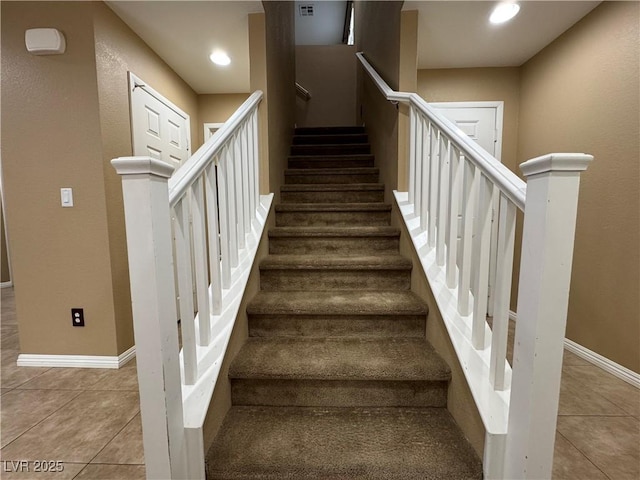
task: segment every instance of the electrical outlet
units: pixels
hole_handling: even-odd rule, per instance
[[[83,327],[85,326],[83,309],[81,308],[73,308],[71,309],[72,319],[72,325],[75,327]]]

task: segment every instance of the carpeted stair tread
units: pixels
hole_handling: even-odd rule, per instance
[[[365,133],[364,127],[360,126],[333,126],[329,127],[325,126],[319,127],[298,127],[294,130],[295,135],[322,135],[345,134],[352,134]]]
[[[315,291],[311,292],[305,291],[270,292],[260,291],[248,304],[247,311],[249,315],[346,315],[353,316],[376,315],[425,315],[429,312],[426,304],[410,291]]]
[[[328,133],[320,135],[314,134],[301,134],[297,133],[293,136],[292,143],[295,145],[318,144],[345,144],[368,143],[368,137],[366,133]]]
[[[367,153],[348,153],[336,154],[335,152],[332,154],[327,154],[319,155],[315,154],[311,155],[307,154],[292,155],[288,157],[288,167],[293,169],[304,168],[316,169],[333,168],[370,167],[374,167],[374,155]]]
[[[301,255],[273,254],[268,256],[260,263],[260,270],[274,269],[295,269],[304,270],[327,269],[339,270],[348,269],[375,270],[411,270],[412,266],[412,262],[408,259],[399,255],[369,256],[363,256],[325,255],[321,256],[313,255]]]
[[[390,204],[386,204],[379,202],[374,202],[370,203],[294,203],[280,204],[275,206],[275,212],[350,212],[355,211],[359,212],[364,211],[370,211],[368,212],[379,211],[390,212],[392,208]]]
[[[357,226],[351,227],[345,226],[317,227],[313,226],[309,227],[276,227],[269,230],[269,237],[329,237],[377,237],[381,236],[394,237],[398,236],[401,232],[398,228],[390,226],[377,226],[373,227],[367,226]]]
[[[325,192],[329,191],[333,192],[336,191],[340,192],[355,191],[384,191],[384,185],[377,183],[362,183],[360,184],[293,184],[281,186],[281,192]]]
[[[448,381],[450,377],[450,370],[425,339],[403,338],[390,339],[380,338],[320,338],[298,337],[272,337],[268,338],[250,337],[235,358],[229,369],[230,379],[342,380],[421,381]]]
[[[378,174],[380,170],[376,167],[346,167],[344,168],[320,168],[316,169],[310,168],[288,169],[285,170],[285,175],[310,175],[314,174],[331,175],[342,175],[365,174]]]
[[[324,144],[291,145],[290,150],[291,155],[324,155],[353,154],[366,154],[371,153],[371,149],[369,143],[356,143],[334,144]]]
[[[446,410],[441,408],[370,408],[232,407],[227,416],[206,459],[207,479],[244,480],[254,479],[271,480],[315,479],[438,480],[482,479],[482,465]]]

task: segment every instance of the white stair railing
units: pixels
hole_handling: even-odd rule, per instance
[[[484,460],[485,478],[530,479],[551,478],[576,217],[580,172],[585,171],[593,156],[579,153],[553,153],[530,160],[520,166],[527,182],[523,181],[414,93],[396,92],[389,87],[362,55],[357,53],[360,63],[387,100],[409,104],[410,128],[408,170],[408,192],[394,192],[406,224],[450,336],[486,430]],[[506,358],[517,208],[524,212],[524,221],[517,305],[518,320],[515,336],[512,370]],[[498,203],[498,246],[492,329],[487,322],[492,211]]]
[[[168,163],[148,157],[123,157],[112,160],[113,166],[122,177],[126,229],[146,472],[149,479],[204,478],[204,449],[202,431],[204,420],[266,220],[274,195],[259,195],[258,122],[258,107],[263,95],[259,90],[251,95],[218,131],[176,171]],[[179,349],[178,318],[183,348]],[[178,297],[176,301],[176,277]]]

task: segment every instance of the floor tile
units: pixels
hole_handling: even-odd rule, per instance
[[[577,479],[584,480],[608,480],[606,476],[578,450],[560,434],[556,434],[552,478],[554,480],[573,480]]]
[[[34,379],[19,386],[20,389],[30,389],[43,390],[47,389],[62,390],[85,390],[99,382],[109,371],[109,369],[79,368],[53,368]]]
[[[594,464],[611,479],[620,480],[637,480],[640,476],[640,422],[636,421],[631,417],[583,416],[560,416],[558,420],[557,431],[589,459]]]
[[[13,391],[13,389],[11,388],[1,388],[0,391],[0,395],[4,395],[9,392]]]
[[[139,411],[139,400],[136,392],[113,392],[97,391],[95,392],[84,392],[75,398],[67,405],[22,435],[6,447],[0,451],[0,455],[4,461],[20,459],[28,460],[51,459],[77,463],[88,463],[112,440]]]
[[[76,478],[76,480],[112,480],[116,479],[121,480],[146,480],[145,467],[141,465],[121,465],[99,464],[91,464],[86,466]]]
[[[15,388],[45,373],[50,370],[50,368],[30,367],[19,367],[11,362],[7,364],[2,364],[0,375],[0,384],[2,388]]]
[[[0,361],[2,366],[7,365],[11,365],[16,366],[17,360],[19,353],[19,349],[11,349],[2,349],[0,352]]]
[[[572,366],[583,366],[592,365],[590,362],[582,358],[570,351],[565,348],[563,356],[563,365]]]
[[[127,425],[90,463],[111,464],[144,464],[144,455],[142,439],[142,430],[140,413]]]
[[[594,390],[603,392],[607,399],[622,409],[629,415],[640,417],[640,389],[636,388],[628,383],[591,364],[590,366],[568,366],[563,369],[563,374],[570,376]]]
[[[4,350],[7,349],[17,349],[19,346],[19,338],[18,329],[17,325],[2,325],[0,328],[0,349]]]
[[[15,389],[2,397],[1,424],[2,433],[0,441],[0,447],[4,447],[20,435],[62,407],[81,393],[74,391],[36,390],[19,390]]]
[[[100,380],[88,388],[90,390],[113,390],[138,391],[138,383],[136,363],[133,361],[118,369],[107,370],[101,377]]]
[[[0,465],[2,472],[1,476],[2,480],[71,480],[75,478],[85,466],[85,464],[65,463],[61,464],[62,471],[57,472],[35,472],[37,466],[31,461],[27,465],[2,461]],[[52,468],[57,468],[54,464]],[[38,470],[42,470],[41,465]]]
[[[626,412],[607,399],[606,394],[602,395],[597,391],[600,389],[594,389],[577,380],[573,376],[567,375],[563,375],[561,383],[559,407],[558,415],[610,415],[625,416]]]

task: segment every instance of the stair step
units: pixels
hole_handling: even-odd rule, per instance
[[[351,154],[367,154],[371,153],[370,144],[357,143],[355,144],[332,144],[292,145],[291,148],[291,155],[328,155]]]
[[[336,168],[334,169],[291,169],[285,170],[285,184],[342,184],[365,183],[377,183],[379,180],[379,168]]]
[[[412,316],[426,316],[428,312],[427,306],[413,292],[397,291],[342,291],[338,292],[324,291],[316,291],[311,294],[307,292],[258,292],[246,308],[249,315],[310,315],[364,317],[369,316],[407,315]]]
[[[332,155],[325,155],[321,156],[313,155],[293,155],[288,157],[288,168],[293,169],[308,168],[312,169],[333,168],[347,168],[370,167],[374,167],[374,156],[371,154],[336,154]]]
[[[260,281],[261,289],[267,291],[275,291],[344,290],[410,290],[412,261],[398,255],[372,256],[328,256],[306,255],[270,255],[261,262],[260,269]]]
[[[237,405],[308,406],[427,406],[442,407],[446,405],[446,392],[451,371],[425,339],[405,338],[338,338],[272,337],[268,338],[250,337],[237,355],[229,368],[232,390],[232,404]]]
[[[313,184],[283,185],[281,188],[281,199],[282,203],[313,203],[317,202],[324,203],[342,202],[351,203],[356,203],[360,202],[365,203],[380,202],[384,202],[384,185],[376,183],[366,183],[362,184]]]
[[[391,205],[376,202],[368,203],[291,203],[276,205],[275,209],[276,215],[276,226],[353,226],[357,225],[366,226],[381,226],[390,224]]]
[[[322,135],[314,134],[296,134],[293,136],[292,145],[309,145],[338,144],[349,144],[368,143],[368,137],[366,133],[321,134]]]
[[[334,126],[330,127],[299,127],[295,129],[295,135],[321,135],[344,134],[352,134],[365,133],[364,127],[360,126]]]
[[[469,443],[460,432],[451,416],[445,409],[433,408],[318,408],[232,407],[206,457],[206,477],[210,480],[244,480],[319,479],[416,480],[463,480],[482,479],[482,465]]]
[[[400,229],[393,227],[386,226],[368,227],[275,227],[269,231],[269,254],[309,254],[322,255],[330,253],[341,254],[357,253],[361,255],[378,254],[393,254],[398,252]]]

